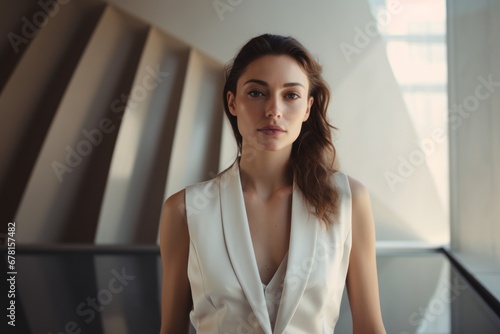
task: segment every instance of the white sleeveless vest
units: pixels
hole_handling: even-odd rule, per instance
[[[211,180],[187,187],[185,201],[190,241],[188,271],[193,301],[193,309],[190,313],[190,319],[198,334],[263,333],[309,334],[332,333],[339,315],[340,305],[347,272],[351,247],[351,195],[347,176],[339,172],[335,173],[334,178],[339,194],[339,216],[334,225],[328,229],[310,212],[300,189],[294,185],[292,197],[291,231],[283,282],[265,289],[260,278],[252,244],[239,173],[239,166],[236,162],[224,173]]]

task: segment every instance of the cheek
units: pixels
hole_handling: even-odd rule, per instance
[[[258,120],[263,117],[264,113],[263,112],[263,107],[258,103],[250,101],[247,101],[243,100],[245,101],[239,103],[238,108],[238,117],[242,119],[247,121],[254,122]]]
[[[297,139],[300,134],[302,127],[304,123],[305,111],[305,106],[304,108],[297,112],[290,115],[289,116],[287,120],[289,127],[290,132],[295,139]]]
[[[302,106],[291,110],[290,111],[286,116],[287,122],[294,127],[300,128],[304,120],[304,119],[306,112],[306,106]]]
[[[238,128],[241,134],[244,136],[252,132],[252,130],[256,121],[255,122],[256,115],[246,108],[242,106],[240,106],[240,108],[238,112],[237,121]]]

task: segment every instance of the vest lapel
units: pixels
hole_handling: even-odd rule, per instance
[[[294,185],[292,205],[291,226],[291,231],[287,267],[283,290],[278,311],[274,329],[274,333],[285,333],[286,328],[293,316],[299,304],[311,273],[311,269],[315,260],[316,248],[316,244],[319,228],[319,222],[315,215],[311,213],[307,206],[303,195],[299,188]]]
[[[270,321],[266,305],[265,298],[254,254],[241,185],[238,162],[235,162],[233,166],[226,172],[220,181],[219,186],[220,187],[222,222],[227,249],[232,266],[244,293],[260,325],[267,334],[272,334]],[[244,319],[248,319],[246,314]]]

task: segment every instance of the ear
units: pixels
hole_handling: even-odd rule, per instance
[[[307,109],[303,119],[303,122],[307,121],[307,119],[308,119],[310,115],[310,111],[312,106],[314,102],[314,98],[312,96],[310,97],[309,97]]]
[[[232,91],[228,91],[226,95],[227,100],[230,113],[234,116],[237,116],[236,112],[235,101],[235,95]]]

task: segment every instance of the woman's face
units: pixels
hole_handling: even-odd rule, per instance
[[[243,139],[243,149],[251,147],[257,150],[276,151],[290,148],[300,134],[302,123],[308,119],[313,98],[308,96],[309,88],[309,81],[307,75],[293,58],[285,55],[270,55],[261,57],[249,64],[237,82],[237,93],[229,91],[227,95],[229,109],[232,115],[237,116],[237,125]]]

